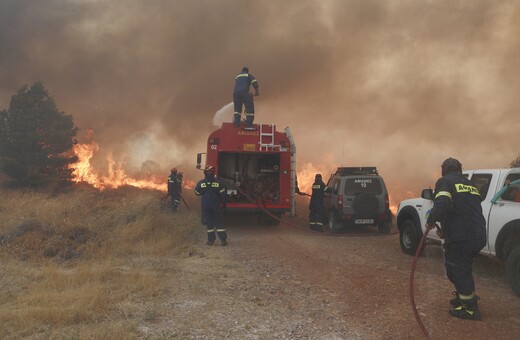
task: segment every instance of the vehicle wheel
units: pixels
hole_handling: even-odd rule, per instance
[[[280,213],[274,213],[272,214],[278,218],[275,218],[272,216],[265,213],[260,213],[259,217],[258,215],[258,220],[261,225],[279,225],[282,214]]]
[[[380,234],[389,234],[391,229],[391,223],[387,222],[383,222],[379,224],[378,225],[378,229]]]
[[[270,225],[279,225],[281,221],[282,215],[282,213],[273,213],[273,214],[275,217],[270,216]]]
[[[520,296],[520,244],[511,251],[507,258],[506,265],[506,271],[508,280],[511,287],[516,295]]]
[[[336,210],[331,210],[329,214],[328,223],[328,231],[331,233],[336,233],[340,231],[342,227],[342,225],[341,221],[339,221],[338,217],[335,211]]]
[[[415,223],[412,219],[409,219],[404,221],[402,228],[400,230],[400,244],[402,251],[406,254],[411,255],[415,255],[416,251],[421,239],[421,234],[420,236],[419,230]]]

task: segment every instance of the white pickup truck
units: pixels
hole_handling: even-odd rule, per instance
[[[463,172],[479,190],[481,195],[483,212],[487,225],[487,244],[480,253],[491,256],[495,256],[506,263],[506,272],[509,283],[515,293],[520,297],[520,168],[505,169],[468,170]],[[433,200],[434,194],[432,189],[424,189],[421,194],[421,198],[406,199],[400,202],[397,214],[397,224],[400,235],[400,245],[403,252],[410,255],[414,255],[425,230],[426,219],[433,206]],[[430,232],[427,238],[431,243],[443,243],[435,232]]]

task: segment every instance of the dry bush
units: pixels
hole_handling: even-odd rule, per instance
[[[165,268],[172,269],[172,259],[185,257],[198,252],[197,244],[203,235],[198,213],[182,210],[174,216],[165,203],[160,201],[160,193],[128,189],[99,192],[89,189],[80,189],[56,196],[43,193],[12,191],[4,191],[0,199],[0,253],[2,264],[0,268],[0,338],[32,337],[37,338],[59,337],[90,338],[125,338],[138,336],[137,326],[141,320],[152,321],[156,317],[153,306],[166,290],[160,274]]]

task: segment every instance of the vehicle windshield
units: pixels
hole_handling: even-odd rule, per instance
[[[364,193],[370,193],[378,195],[382,194],[382,188],[381,181],[377,178],[354,178],[346,180],[345,189],[345,195],[350,196],[355,196]]]

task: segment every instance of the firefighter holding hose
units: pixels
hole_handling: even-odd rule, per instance
[[[444,240],[445,269],[448,277],[455,287],[455,297],[450,302],[452,306],[449,312],[452,316],[463,319],[480,320],[481,316],[477,302],[479,298],[475,293],[475,285],[472,273],[472,264],[474,258],[486,244],[486,222],[482,212],[480,192],[467,178],[462,175],[462,164],[454,158],[447,158],[442,165],[442,177],[436,182],[434,204],[427,221],[427,229],[433,227],[437,221],[441,223],[441,230],[439,234]]]
[[[168,192],[171,197],[171,208],[174,213],[176,212],[180,202],[182,189],[182,181],[183,173],[178,171],[176,168],[172,168],[171,173],[168,178]]]
[[[254,88],[254,96],[259,96],[259,86],[255,77],[249,73],[249,67],[243,67],[241,72],[236,77],[235,85],[233,93],[234,111],[234,116],[233,123],[235,127],[239,127],[242,111],[242,107],[245,106],[246,126],[251,127],[254,120],[254,103],[249,90],[251,86]]]

